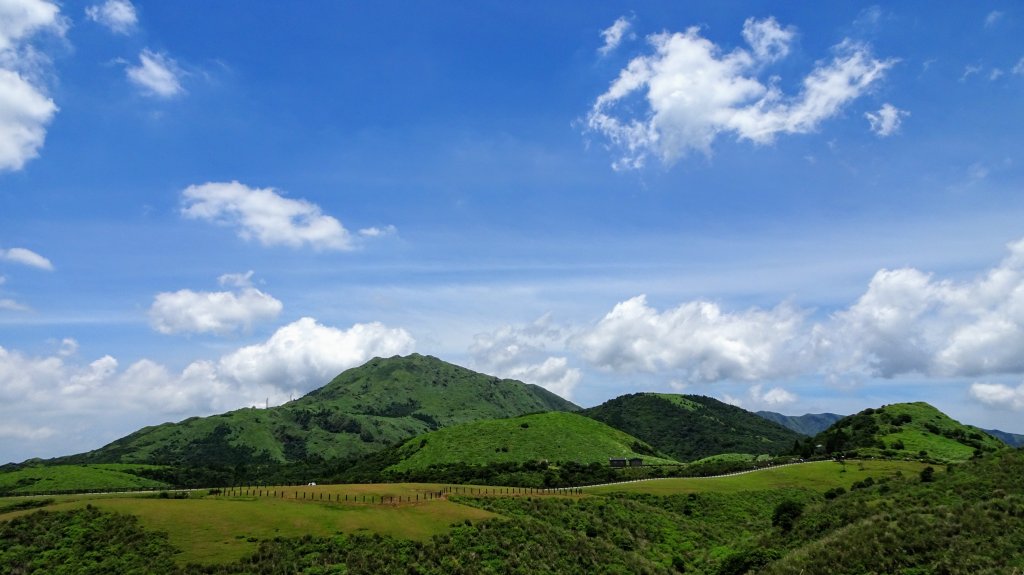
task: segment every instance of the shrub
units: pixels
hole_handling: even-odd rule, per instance
[[[921,482],[926,483],[934,481],[934,467],[929,466],[920,471],[920,478]]]
[[[791,530],[797,518],[803,513],[804,505],[801,501],[787,500],[778,504],[773,511],[772,520],[772,525],[781,528],[783,532],[787,532]]]

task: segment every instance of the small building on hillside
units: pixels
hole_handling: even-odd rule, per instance
[[[611,467],[616,468],[623,468],[627,466],[628,460],[625,458],[609,458],[609,463]]]
[[[628,462],[630,467],[642,467],[643,465],[643,459],[638,457],[633,457],[635,458],[630,458]]]

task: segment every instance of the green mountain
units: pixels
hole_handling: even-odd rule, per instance
[[[690,461],[725,453],[774,454],[789,451],[800,435],[782,426],[739,408],[706,396],[647,393],[637,393],[616,398],[580,413],[638,438],[671,457],[681,461]]]
[[[755,413],[760,416],[783,426],[802,435],[813,436],[825,430],[837,421],[842,419],[842,415],[832,413],[810,414],[806,414],[799,416],[790,416],[768,411],[759,411]]]
[[[377,451],[408,438],[446,426],[479,420],[555,410],[574,411],[579,407],[537,386],[481,374],[428,356],[415,354],[405,357],[375,358],[362,366],[345,371],[323,387],[282,406],[265,409],[247,408],[209,417],[193,417],[180,422],[147,427],[91,452],[59,459],[52,463],[146,463],[172,465],[227,466],[343,459]]]
[[[406,471],[438,465],[460,464],[485,465],[493,463],[542,461],[557,462],[597,463],[608,465],[609,458],[623,458],[642,457],[645,463],[676,463],[670,459],[659,457],[651,446],[636,438],[593,419],[569,412],[549,412],[504,419],[485,420],[443,428],[409,440],[398,449],[399,462],[389,467],[389,471]]]
[[[1024,447],[1024,435],[1005,432],[998,430],[994,430],[984,429],[985,432],[1000,440],[1008,446],[1016,448]]]
[[[842,418],[825,431],[804,441],[804,451],[823,450],[827,453],[855,452],[861,456],[916,457],[926,457],[941,461],[964,461],[981,452],[993,452],[1006,447],[1002,442],[980,429],[957,422],[927,403],[917,402],[887,405]]]

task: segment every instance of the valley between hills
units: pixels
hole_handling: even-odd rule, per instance
[[[636,393],[585,410],[539,387],[480,374],[430,356],[374,358],[299,399],[270,409],[245,409],[144,428],[93,451],[47,460],[30,460],[0,468],[0,573],[916,573],[1010,573],[1024,568],[1024,454],[1012,446],[1016,438],[963,425],[923,402],[877,406],[849,416],[756,414],[703,396]]]

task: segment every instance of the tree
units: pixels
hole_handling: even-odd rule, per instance
[[[799,501],[787,500],[778,504],[774,510],[772,518],[772,525],[781,528],[783,532],[789,532],[792,528],[796,520],[802,513],[805,505]]]

